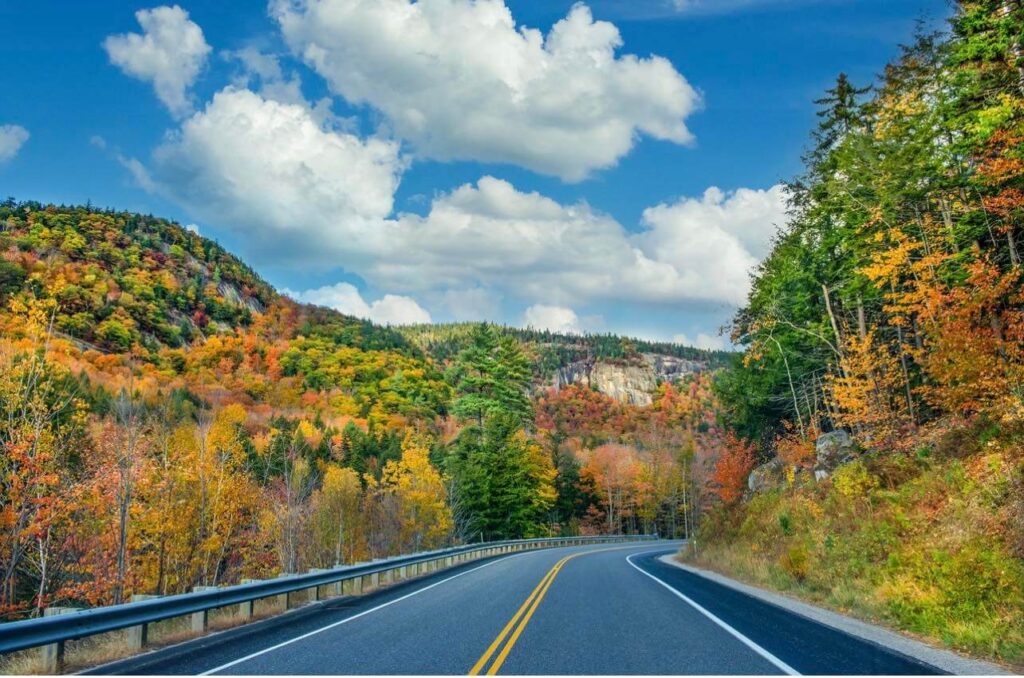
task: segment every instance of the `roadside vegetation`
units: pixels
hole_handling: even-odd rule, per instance
[[[734,438],[715,461],[714,484],[719,500],[702,525],[697,547],[685,555],[701,565],[875,619],[971,653],[1020,665],[1024,660],[1024,300],[1020,245],[1024,209],[1024,12],[1018,3],[995,0],[959,1],[948,34],[919,34],[872,88],[857,86],[841,75],[823,98],[804,173],[790,183],[792,218],[753,277],[748,303],[736,316],[732,337],[747,350],[717,381],[718,402]]]

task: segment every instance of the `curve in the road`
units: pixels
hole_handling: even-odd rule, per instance
[[[650,544],[625,547],[576,547],[521,553],[408,582],[364,597],[336,599],[288,619],[193,642],[117,666],[119,671],[170,674],[461,674],[467,671],[508,674],[872,674],[937,674],[935,668],[657,560],[679,547],[668,544],[654,551]]]

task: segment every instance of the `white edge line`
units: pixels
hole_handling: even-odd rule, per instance
[[[647,572],[635,564],[631,559],[637,556],[650,554],[658,551],[650,551],[627,556],[626,562],[638,571],[661,585],[736,638],[749,648],[788,675],[800,676],[801,674],[784,662],[741,633],[705,608],[661,579]]]
[[[211,675],[228,668],[331,629],[397,603],[440,585],[489,566],[520,556],[531,552],[527,551],[502,557],[423,587],[400,597],[333,623],[306,633],[208,670],[196,675],[202,676]]]

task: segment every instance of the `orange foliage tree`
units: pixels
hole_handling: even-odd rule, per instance
[[[745,491],[747,479],[754,465],[754,445],[737,437],[733,432],[727,431],[723,438],[718,458],[715,462],[712,478],[718,498],[726,504],[732,504],[739,500]]]

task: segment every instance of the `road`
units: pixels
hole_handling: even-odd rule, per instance
[[[286,624],[271,625],[217,642],[197,642],[187,653],[159,651],[131,669],[140,673],[175,674],[711,674],[938,674],[936,669],[659,561],[658,556],[675,551],[671,544],[648,544],[625,546],[588,546],[523,553],[468,565],[360,598],[339,599]]]

